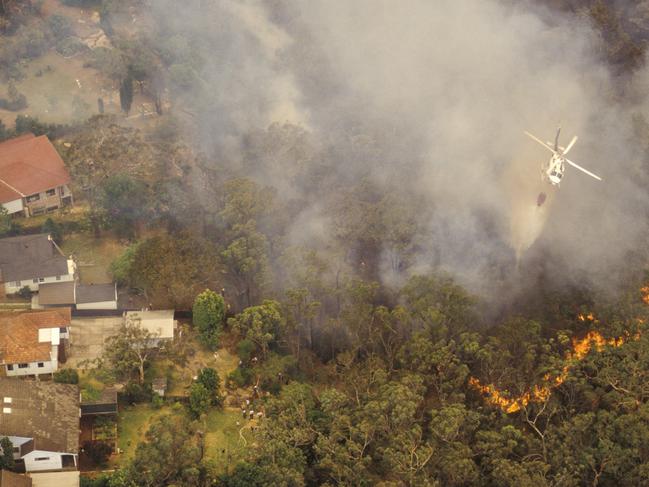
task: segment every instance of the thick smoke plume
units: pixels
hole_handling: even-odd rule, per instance
[[[579,282],[613,290],[621,277],[619,270],[642,244],[647,231],[645,212],[649,206],[642,163],[643,149],[634,142],[634,121],[645,105],[646,91],[632,80],[635,99],[620,94],[621,81],[613,79],[602,58],[602,42],[585,18],[561,16],[525,2],[500,2],[493,0],[351,0],[308,0],[188,2],[179,14],[176,2],[160,1],[154,7],[167,21],[168,34],[194,32],[200,37],[202,100],[198,107],[200,139],[216,164],[226,165],[233,175],[244,166],[245,136],[274,122],[301,125],[318,151],[317,162],[329,167],[322,179],[323,191],[348,187],[366,179],[386,193],[401,194],[417,202],[418,236],[406,266],[395,266],[389,248],[382,251],[381,278],[388,284],[399,283],[410,274],[435,269],[446,270],[477,292],[494,291],[494,283],[513,283],[544,271],[562,282]],[[336,233],[336,221],[326,203],[306,193],[300,183],[287,177],[295,160],[261,158],[254,173],[245,175],[278,189],[280,197],[303,202],[289,234],[294,243],[327,249]],[[569,167],[558,192],[540,183],[540,168],[550,154],[522,134],[525,129],[549,141],[561,123],[564,146],[575,133],[580,138],[569,156],[605,179],[600,183]],[[541,190],[549,194],[542,209],[536,199]]]

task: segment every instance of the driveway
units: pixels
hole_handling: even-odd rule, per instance
[[[105,341],[109,337],[115,335],[122,323],[122,316],[111,316],[109,317],[97,317],[89,318],[81,317],[72,319],[70,329],[70,345],[68,359],[65,366],[78,367],[79,362],[86,360],[93,360],[101,356]]]

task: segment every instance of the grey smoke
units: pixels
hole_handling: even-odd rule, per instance
[[[421,232],[403,269],[393,269],[389,249],[383,249],[382,278],[388,284],[397,284],[412,273],[444,268],[476,292],[494,292],[494,285],[543,270],[566,282],[582,282],[606,291],[617,287],[630,254],[637,252],[647,234],[647,181],[643,149],[635,142],[633,119],[647,111],[647,88],[641,81],[645,73],[637,74],[624,98],[601,57],[605,48],[586,18],[558,15],[523,1],[513,4],[489,0],[306,0],[189,2],[182,10],[168,0],[159,0],[152,8],[167,20],[169,34],[193,32],[199,40],[193,47],[202,55],[200,104],[189,107],[200,114],[201,123],[192,128],[215,163],[233,174],[253,168],[247,176],[278,189],[279,197],[302,202],[289,233],[289,243],[323,249],[334,247],[335,222],[327,210],[329,203],[313,199],[290,175],[294,173],[294,153],[256,155],[252,164],[246,154],[246,138],[275,122],[299,125],[317,160],[306,158],[298,163],[326,165],[322,185],[338,189],[348,187],[366,178],[387,192],[407,194],[420,203],[416,217]],[[558,123],[562,123],[564,144],[576,133],[580,138],[569,157],[604,177],[603,184],[569,168],[559,191],[552,194],[543,220],[529,222],[528,243],[514,242],[512,227],[528,225],[520,216],[532,214],[538,193],[539,168],[549,154],[522,134],[524,129],[551,140]],[[520,271],[516,271],[516,251],[531,245],[520,261]]]

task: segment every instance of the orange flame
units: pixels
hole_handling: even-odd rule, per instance
[[[572,362],[564,366],[561,373],[553,378],[549,373],[542,378],[547,383],[541,386],[536,385],[529,391],[516,398],[510,398],[507,391],[501,392],[492,384],[482,385],[477,378],[470,377],[469,385],[483,394],[488,403],[499,408],[507,413],[517,412],[531,402],[543,402],[550,397],[552,389],[557,387],[565,381],[572,365],[576,362],[583,360],[594,346],[596,351],[601,351],[604,346],[619,347],[631,338],[636,340],[640,337],[639,333],[622,337],[606,339],[598,331],[589,331],[585,337],[579,339],[572,337],[572,351],[567,353],[566,359]],[[595,323],[599,322],[591,312],[586,316],[580,314],[577,318],[581,321],[587,320]],[[642,288],[644,302],[649,304],[649,286]],[[641,325],[645,320],[637,319]]]
[[[645,304],[649,304],[649,285],[641,288],[640,291],[642,295],[642,300]]]

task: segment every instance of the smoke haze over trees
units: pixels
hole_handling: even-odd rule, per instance
[[[476,291],[493,290],[494,283],[510,284],[547,274],[560,283],[584,283],[602,290],[614,290],[620,281],[619,266],[635,253],[647,230],[644,216],[648,206],[643,169],[645,149],[634,134],[647,129],[641,120],[645,96],[637,88],[645,71],[615,76],[607,63],[607,47],[592,17],[557,11],[527,2],[463,1],[409,2],[407,9],[389,1],[315,1],[306,3],[281,0],[271,2],[189,2],[178,10],[174,2],[159,1],[151,4],[157,20],[152,40],[169,69],[167,84],[179,97],[184,129],[200,143],[208,157],[194,187],[213,224],[224,225],[218,217],[217,193],[228,178],[244,176],[275,190],[273,214],[263,216],[284,245],[315,248],[344,267],[364,265],[372,277],[396,286],[411,274],[442,268]],[[536,180],[547,154],[522,134],[523,129],[550,139],[561,122],[565,144],[574,133],[580,137],[571,157],[605,178],[601,184],[569,169],[541,237],[516,269],[516,242],[512,241],[512,227],[520,224],[512,206],[534,206],[538,192],[516,192],[529,179]]]

